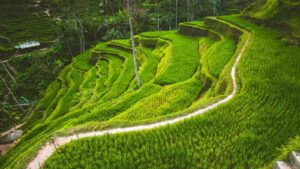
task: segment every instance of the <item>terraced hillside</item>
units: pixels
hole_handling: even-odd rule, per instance
[[[34,40],[43,43],[47,43],[55,39],[55,30],[53,24],[51,20],[47,15],[44,10],[45,10],[42,6],[40,1],[30,0],[2,0],[0,3],[0,27],[5,27],[6,31],[4,32],[4,36],[8,38],[11,45],[15,45],[23,42],[28,41]]]
[[[300,32],[300,17],[299,19],[300,11],[300,2],[297,0],[257,0],[251,5],[243,11],[242,15],[248,17],[261,24],[263,24],[271,26],[276,28],[282,31],[292,39],[296,39],[298,44],[299,44]]]
[[[299,114],[300,87],[299,74],[300,48],[295,46],[287,46],[277,38],[280,34],[275,31],[257,26],[234,16],[224,16],[219,18],[209,17],[204,22],[181,23],[179,31],[147,32],[136,36],[135,40],[140,68],[139,72],[143,86],[138,89],[134,76],[133,61],[128,40],[116,40],[99,44],[94,48],[74,58],[73,62],[61,72],[58,79],[49,86],[45,97],[41,100],[23,128],[27,131],[20,141],[0,162],[2,168],[24,168],[31,162],[30,168],[39,168],[39,164],[46,168],[193,168],[261,168],[271,163],[281,153],[276,149],[288,144],[290,138],[294,138],[300,133]],[[89,136],[88,131],[99,130],[144,124],[152,124],[158,121],[163,122],[167,119],[181,119],[194,111],[222,100],[218,107],[201,116],[197,116],[180,122],[155,129],[81,139],[56,149],[52,146],[59,146],[59,139],[49,143],[45,147],[51,149],[46,154],[38,153],[45,143],[61,135],[73,135],[72,139]],[[237,76],[235,66],[238,62]],[[47,160],[54,150],[54,155]]]
[[[100,44],[93,49],[82,54],[74,59],[72,64],[65,68],[60,74],[58,79],[50,85],[45,96],[38,104],[35,110],[24,127],[25,130],[31,129],[25,136],[21,148],[16,148],[15,154],[26,149],[30,152],[36,150],[43,141],[48,139],[58,130],[71,129],[76,126],[77,130],[87,130],[142,123],[146,121],[162,120],[167,117],[186,113],[224,97],[231,92],[230,68],[234,60],[235,46],[234,41],[222,34],[211,30],[200,22],[195,26],[187,24],[182,24],[181,29],[195,27],[200,33],[195,36],[190,36],[182,30],[165,32],[150,32],[141,34],[135,37],[140,68],[139,72],[143,85],[139,90],[134,77],[133,61],[128,40],[117,40]],[[210,50],[225,44],[229,47],[223,48],[224,52],[218,54]],[[38,141],[37,147],[32,147],[31,141]],[[219,55],[223,58],[220,60],[213,59]],[[10,161],[13,156],[8,155]],[[211,66],[217,64],[218,68]]]

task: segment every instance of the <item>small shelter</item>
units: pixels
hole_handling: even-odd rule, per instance
[[[26,42],[15,46],[16,49],[22,49],[20,50],[24,49],[28,49],[40,46],[41,44],[39,42],[35,41],[29,41],[31,42]]]

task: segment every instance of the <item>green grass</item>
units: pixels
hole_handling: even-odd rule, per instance
[[[113,117],[119,114],[133,106],[137,104],[135,103],[138,102],[160,91],[161,87],[157,85],[153,84],[149,83],[151,84],[146,84],[135,92],[127,95],[121,98],[114,102],[113,100],[111,104],[110,104],[97,107],[90,112],[90,114],[88,114],[77,119],[73,120],[72,125],[73,126],[86,123],[89,122],[96,122],[108,120]]]
[[[35,109],[34,108],[34,113],[30,114],[29,118],[27,119],[28,123],[26,123],[22,128],[29,129],[40,122],[44,121],[47,118],[57,109],[58,112],[64,111],[68,108],[67,104],[73,104],[74,102],[73,98],[74,99],[79,89],[78,89],[82,79],[81,77],[81,73],[76,70],[73,72],[69,71],[73,69],[72,66],[67,66],[60,74],[58,79],[51,84],[49,86],[44,96],[37,105]],[[66,103],[61,100],[66,97],[70,99]],[[74,58],[74,64],[79,61]],[[60,108],[56,108],[61,101],[60,105],[61,104]],[[68,97],[64,95],[68,92]],[[72,89],[66,89],[71,86]],[[71,72],[72,75],[68,75]],[[80,62],[83,61],[82,58]],[[61,110],[59,109],[64,108]]]
[[[178,83],[164,87],[159,93],[151,95],[151,96],[141,100],[136,104],[121,114],[109,120],[114,122],[117,121],[137,121],[147,119],[151,119],[166,115],[172,113],[183,110],[191,105],[193,101],[197,98],[202,88],[201,81],[198,79],[194,78],[184,82]]]
[[[234,41],[228,38],[224,38],[219,42],[215,43],[212,47],[212,51],[211,49],[206,55],[205,58],[207,62],[209,71],[213,76],[218,77],[226,64],[227,64],[234,53],[235,49],[235,45]]]
[[[89,101],[93,103],[96,100],[100,99],[100,97],[104,94],[107,87],[105,85],[106,80],[107,82],[108,76],[109,62],[107,60],[103,59],[97,63],[98,71],[98,76],[101,77],[97,79],[95,88],[93,92],[93,94],[90,99],[91,100]],[[89,103],[89,102],[87,103],[88,105]]]
[[[157,54],[155,54],[155,49],[150,48],[142,46],[139,46],[137,51],[137,56],[140,57],[141,67],[140,65],[139,73],[140,79],[142,84],[145,84],[149,82],[154,79],[155,76],[157,71],[157,67],[160,61],[161,57],[161,55]],[[129,87],[133,89],[137,88],[137,86],[136,79],[134,79],[131,84],[131,87]]]
[[[267,19],[273,17],[276,13],[278,11],[276,11],[279,4],[279,1],[277,0],[267,0],[265,4],[259,9],[259,12],[253,13],[253,17],[261,18],[265,18]]]
[[[63,116],[74,103],[73,102],[74,97],[77,93],[79,89],[79,87],[82,82],[82,73],[78,71],[74,70],[67,75],[67,88],[68,88],[62,98],[60,98],[59,102],[58,102],[56,107],[46,120],[46,122],[49,122],[58,117]]]
[[[127,47],[131,46],[130,41],[131,40],[125,39],[123,40],[112,40],[108,43],[110,44],[123,45],[121,46]]]
[[[171,84],[189,79],[195,72],[199,63],[199,55],[198,48],[197,43],[198,45],[199,38],[194,38],[181,35],[176,32],[161,36],[161,38],[168,40],[172,42],[171,48],[166,52],[164,57],[158,66],[158,70],[157,74],[155,78],[155,83],[163,85]]]
[[[55,80],[54,82],[49,85],[46,92],[44,96],[38,103],[35,109],[34,110],[35,113],[30,114],[29,119],[28,117],[27,122],[24,126],[24,128],[28,128],[34,125],[36,125],[37,122],[43,118],[43,113],[51,103],[53,99],[55,99],[56,96],[58,91],[62,88],[62,85],[60,80]]]
[[[174,31],[160,31],[158,32],[144,32],[140,34],[139,35],[143,37],[152,38],[158,38],[164,35],[166,35],[174,33]]]
[[[72,133],[74,129],[82,131],[124,126],[156,121],[188,113],[202,106],[206,105],[223,97],[227,94],[222,92],[222,95],[212,94],[221,78],[229,76],[228,70],[232,63],[235,53],[225,52],[235,48],[229,45],[222,54],[214,53],[218,56],[212,56],[215,50],[220,50],[214,45],[222,43],[224,39],[214,37],[222,35],[214,31],[212,38],[199,36],[192,37],[181,34],[176,31],[162,31],[160,32],[146,32],[135,37],[137,49],[137,57],[139,64],[139,74],[143,84],[141,88],[137,88],[134,72],[132,56],[129,47],[128,40],[116,40],[106,43],[101,43],[94,48],[74,58],[71,64],[60,73],[58,80],[49,87],[43,100],[38,104],[40,108],[34,110],[30,119],[32,123],[25,128],[26,132],[16,147],[0,160],[1,165],[5,168],[20,168],[25,165],[28,160],[34,156],[37,151],[47,140],[58,135]],[[220,75],[214,78],[209,69],[214,69]],[[204,24],[192,23],[201,28]],[[209,58],[210,62],[204,62],[205,58]],[[230,84],[225,88],[230,90]],[[218,60],[212,60],[212,59],[222,57]],[[213,61],[217,64],[215,68]]]
[[[89,70],[92,66],[91,62],[90,61],[90,56],[91,50],[88,50],[84,52],[75,57],[74,57],[72,65],[74,69],[79,69],[77,70],[85,71]]]
[[[247,8],[243,11],[242,15],[245,16],[262,21],[266,24],[266,23],[270,25],[272,27],[275,23],[277,26],[280,25],[279,28],[281,30],[286,34],[290,34],[295,37],[299,38],[300,36],[300,21],[299,17],[300,13],[300,6],[299,2],[287,0],[257,0]],[[289,29],[291,30],[286,30]]]
[[[57,106],[58,102],[67,90],[67,82],[66,82],[68,70],[72,69],[68,66],[69,67],[64,68],[60,74],[58,79],[60,83],[60,85],[59,89],[54,90],[50,87],[47,91],[46,96],[47,96],[49,92],[51,95],[53,94],[53,96],[51,96],[51,99],[48,99],[45,97],[46,100],[42,99],[41,103],[40,105],[44,107],[42,110],[41,109],[40,111],[38,106],[37,109],[32,115],[29,119],[29,123],[25,124],[25,128],[27,125],[31,126],[36,125],[33,123],[37,123],[37,120],[45,120],[51,113],[55,108]]]
[[[97,75],[97,71],[98,71],[96,66],[94,67],[93,67],[89,70],[83,75],[83,79],[82,83],[79,87],[79,89],[78,93],[74,96],[73,101],[75,105],[70,108],[70,111],[76,110],[80,108],[86,103],[93,93],[93,90],[96,85],[96,81],[98,77]]]
[[[229,63],[236,50],[235,44],[239,37],[239,31],[237,31],[231,26],[226,26],[226,24],[218,24],[219,22],[214,21],[213,18],[206,18],[205,23],[196,21],[195,22],[181,23],[178,31],[189,36],[205,35],[211,38],[201,38],[199,42],[199,50],[203,55],[201,59],[200,63],[202,67],[201,70],[207,78],[206,87],[211,83],[211,86],[216,86],[215,89],[201,94],[201,97],[204,98],[216,95],[228,94],[231,90],[231,81],[229,72],[229,68],[231,64]],[[201,99],[192,105],[196,105],[199,103],[203,103],[203,100],[205,101],[208,99]],[[217,28],[218,32],[215,31],[211,28]]]
[[[108,78],[106,82],[103,84],[106,86],[112,86],[119,76],[122,71],[123,67],[123,60],[120,58],[113,55],[111,55],[107,54],[109,55],[104,55],[104,57],[108,59],[109,63],[108,72],[107,71],[108,77]]]
[[[86,51],[73,59],[72,65],[65,68],[60,74],[58,80],[52,83],[48,88],[43,99],[39,103],[35,110],[36,112],[32,114],[29,118],[29,122],[24,126],[31,126],[39,120],[44,120],[50,116],[52,116],[50,119],[57,115],[53,115],[55,114],[65,113],[68,108],[74,104],[74,98],[79,89],[79,85],[81,84],[82,80],[82,72],[87,70],[91,68],[91,63],[90,65],[89,60],[90,51]]]
[[[230,16],[220,17],[244,28],[250,31],[252,35],[249,45],[238,67],[238,74],[240,83],[239,92],[233,100],[203,115],[172,125],[149,131],[137,132],[82,139],[70,143],[60,148],[47,161],[43,168],[75,168],[84,166],[86,168],[261,168],[272,163],[282,153],[277,149],[290,145],[295,148],[299,145],[297,136],[300,132],[300,107],[299,103],[300,81],[299,66],[300,60],[300,48],[295,46],[287,46],[278,39],[278,32],[251,24],[246,21]],[[292,137],[297,139],[292,143],[288,142]]]
[[[108,101],[115,98],[119,96],[128,89],[129,86],[132,79],[133,79],[134,75],[133,61],[132,57],[129,57],[129,55],[124,63],[124,68],[120,74],[118,78],[115,82],[111,87],[111,88],[101,99],[101,101]]]
[[[132,51],[131,45],[129,40],[114,40],[110,41],[106,44],[110,47],[121,49],[125,51],[130,52]]]
[[[160,60],[160,56],[154,55],[151,48],[141,47],[140,52],[141,55],[145,56],[145,60],[144,62],[145,66],[143,66],[139,69],[139,73],[141,80],[142,83],[144,84],[148,82],[154,78],[156,73],[157,67]]]

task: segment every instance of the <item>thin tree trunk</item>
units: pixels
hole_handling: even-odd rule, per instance
[[[6,67],[3,61],[2,64],[7,73],[13,81],[16,86],[17,84],[15,79]]]
[[[62,36],[64,40],[65,38],[65,44],[66,42],[69,52],[69,53],[72,59],[74,57],[72,49],[70,46],[68,38],[66,38],[63,34]]]
[[[167,19],[170,32],[172,29],[169,17],[169,16],[168,14]]]
[[[69,53],[72,59],[73,57],[73,53],[71,47],[70,47],[68,39],[66,38],[64,34],[66,33],[60,28],[59,30],[56,30],[56,33],[59,38],[65,40],[65,42],[67,45],[69,52]]]
[[[159,14],[158,12],[157,21],[157,31],[160,31],[160,23],[159,18]]]
[[[158,13],[157,18],[157,31],[160,31],[160,20],[159,7],[159,1],[157,1],[157,15]]]
[[[97,38],[97,35],[101,28],[101,25],[99,25],[94,33],[94,40],[98,39]]]
[[[213,1],[214,5],[214,7],[213,10],[215,16],[216,14],[216,0]]]
[[[190,16],[190,2],[191,1],[187,0],[187,22],[189,22]]]
[[[194,19],[194,9],[195,3],[194,5],[194,0],[191,0],[191,5],[192,3],[191,8],[190,12],[191,10],[190,15],[190,21],[193,21]]]
[[[66,39],[67,46],[70,54],[71,56],[72,59],[73,57],[73,53],[68,40]]]
[[[80,47],[80,52],[83,52],[85,49],[84,44],[85,46],[84,42],[85,44],[84,40],[83,29],[81,22],[79,18],[76,18],[78,17],[74,15],[74,29],[75,27],[77,34],[78,32]]]
[[[109,0],[109,7],[112,15],[115,16],[115,14],[111,4],[111,0]]]
[[[80,54],[82,51],[82,40],[80,34],[78,32],[78,27],[75,16],[74,14],[74,20],[73,18],[74,25],[74,29],[75,27],[76,32],[78,35],[79,40]]]
[[[77,18],[78,22],[79,22],[81,35],[82,41],[82,51],[85,51],[85,43],[84,30],[82,23],[80,20],[80,18]]]
[[[19,103],[15,96],[11,90],[6,82],[6,81],[0,74],[0,77],[6,88],[12,97],[14,101],[15,101],[19,108],[23,113],[25,113],[24,109],[22,107]]]
[[[130,0],[126,0],[127,2],[127,6],[128,18],[130,30],[130,34],[132,49],[133,58],[134,62],[134,69],[136,78],[138,85],[138,87],[141,87],[142,84],[141,83],[138,72],[138,66],[136,58],[135,44],[134,41],[134,35],[132,23],[130,4]]]
[[[81,31],[82,43],[82,50],[84,53],[85,49],[85,39],[83,31],[83,27]]]
[[[6,64],[13,73],[15,75],[17,75],[18,72],[17,71],[9,62],[5,62]]]
[[[178,0],[176,0],[176,10],[175,8],[176,12],[176,30],[178,27]]]

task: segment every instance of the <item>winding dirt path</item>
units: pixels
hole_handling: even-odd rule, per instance
[[[217,107],[218,106],[223,104],[229,101],[233,98],[236,93],[237,89],[236,72],[238,63],[244,52],[249,43],[251,37],[251,33],[245,31],[247,34],[247,38],[240,51],[231,70],[231,76],[233,83],[233,89],[232,93],[225,98],[207,107],[198,110],[190,114],[164,121],[151,124],[140,125],[136,126],[122,128],[118,128],[110,129],[99,131],[94,131],[82,133],[74,134],[69,136],[61,137],[56,138],[53,142],[49,142],[44,145],[39,151],[35,158],[28,164],[27,169],[39,169],[44,163],[54,152],[57,148],[70,142],[70,141],[88,137],[101,136],[106,134],[110,134],[130,132],[134,131],[147,130],[168,125],[202,114]]]

